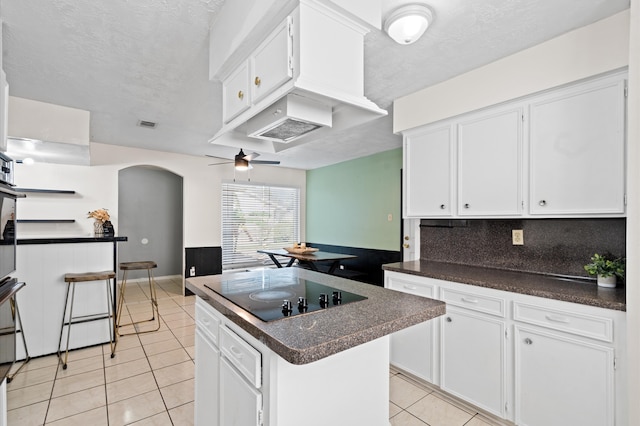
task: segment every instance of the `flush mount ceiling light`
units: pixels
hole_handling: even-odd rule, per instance
[[[421,37],[433,20],[433,15],[430,9],[426,6],[422,4],[407,4],[399,7],[391,12],[384,21],[384,31],[396,42],[404,45],[413,43]]]

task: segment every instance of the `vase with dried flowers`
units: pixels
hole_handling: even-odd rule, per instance
[[[93,211],[88,212],[88,218],[94,218],[94,234],[97,236],[104,236],[103,224],[110,219],[110,216],[107,209],[98,209]]]

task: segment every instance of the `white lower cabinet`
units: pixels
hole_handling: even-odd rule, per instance
[[[196,379],[195,384],[196,401],[195,406],[195,424],[215,426],[219,425],[219,387],[218,385],[220,373],[220,353],[218,349],[205,335],[200,329],[196,329],[195,342],[196,359],[207,359],[208,363],[196,363],[195,368],[195,375]]]
[[[587,425],[600,426],[627,426],[626,361],[624,338],[626,334],[626,316],[624,312],[519,294],[390,271],[385,271],[385,287],[401,291],[425,295],[447,302],[447,312],[440,320],[434,335],[418,331],[392,334],[390,351],[392,364],[490,413],[523,426]]]
[[[441,321],[441,339],[440,343],[441,357],[441,378],[440,387],[447,392],[460,397],[500,417],[504,417],[505,413],[506,379],[506,354],[505,321],[468,310],[447,306],[447,313]]]
[[[250,384],[246,381],[239,371],[234,368],[226,358],[222,357],[220,365],[220,386],[223,391],[220,395],[220,425],[240,425],[244,426],[257,425],[261,425],[262,394]]]
[[[439,383],[436,374],[435,357],[433,353],[435,334],[435,328],[441,319],[438,318],[401,330],[391,335],[390,364],[397,367],[431,383]],[[430,283],[424,283],[419,280],[415,280],[408,276],[406,278],[393,276],[387,280],[387,288],[425,297],[436,298],[435,290],[436,286]]]
[[[584,426],[611,426],[615,425],[614,388],[614,350],[609,347],[580,340],[557,333],[515,326],[515,382],[516,424],[521,425],[534,426],[538,425],[553,426],[579,425]]]

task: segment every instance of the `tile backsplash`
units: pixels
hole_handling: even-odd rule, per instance
[[[421,259],[532,272],[549,273],[576,276],[588,276],[583,267],[589,260],[593,253],[610,253],[616,256],[625,256],[626,230],[626,219],[621,218],[613,219],[480,219],[451,221],[447,220],[422,220],[421,225]],[[516,229],[523,229],[524,245],[512,245],[512,232]]]

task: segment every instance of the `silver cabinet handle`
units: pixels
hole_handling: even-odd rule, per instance
[[[439,206],[441,207],[439,208],[444,210],[446,206],[444,205],[446,204],[442,204]]]
[[[475,299],[466,297],[462,297],[461,300],[466,303],[477,304],[479,303],[478,299]]]
[[[530,345],[534,342],[529,338],[525,338],[524,341],[525,344]]]
[[[471,208],[470,207],[470,206],[467,202],[465,205],[464,203],[464,208],[467,209]]]
[[[546,319],[553,322],[562,323],[568,323],[570,322],[569,318],[558,315],[555,315],[549,314],[545,316]]]
[[[447,317],[446,320],[448,322],[452,322],[452,318],[451,317]]]
[[[540,206],[546,206],[546,202],[547,204],[546,200],[540,200],[539,203]]]

